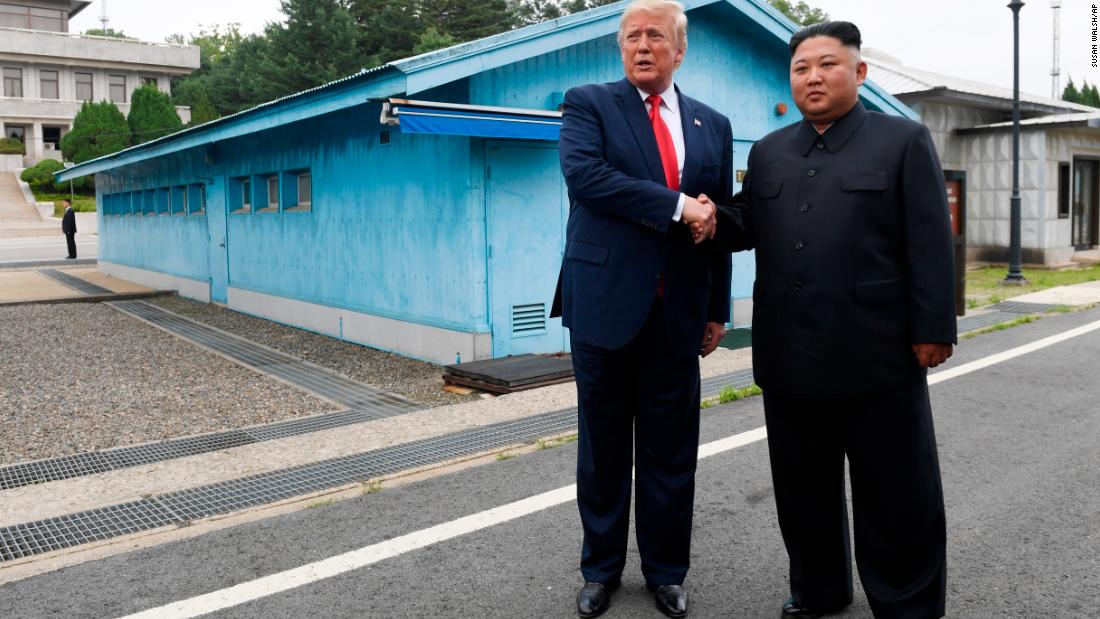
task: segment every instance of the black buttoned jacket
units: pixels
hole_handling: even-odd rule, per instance
[[[768,134],[753,146],[741,192],[720,208],[716,247],[726,251],[756,247],[753,328],[753,360],[756,382],[765,390],[797,398],[828,399],[867,395],[895,389],[922,373],[911,347],[914,343],[952,343],[956,341],[953,287],[953,258],[944,177],[928,130],[910,119],[868,111],[859,103],[821,135],[805,120]]]

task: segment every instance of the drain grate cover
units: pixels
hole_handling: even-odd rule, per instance
[[[990,309],[1002,312],[1021,314],[1027,314],[1044,313],[1058,306],[1055,305],[1012,301],[1006,301],[990,306]]]
[[[37,272],[86,295],[115,294],[110,290],[102,287],[82,279],[63,272],[56,269],[41,269]]]

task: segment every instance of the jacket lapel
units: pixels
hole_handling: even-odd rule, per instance
[[[665,183],[664,173],[661,164],[660,155],[655,136],[646,111],[644,103],[634,86],[628,80],[624,79],[617,83],[616,98],[625,118],[635,137],[650,174],[651,179],[657,182]]]
[[[691,195],[695,195],[694,184],[701,168],[703,155],[703,132],[706,128],[694,122],[698,119],[694,102],[682,94],[677,86],[685,153],[685,157],[680,186],[682,191]]]

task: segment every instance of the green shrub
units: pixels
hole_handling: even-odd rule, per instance
[[[10,138],[0,138],[0,154],[14,154],[25,155],[25,146],[23,142],[17,139],[8,137]]]
[[[136,145],[179,131],[182,127],[182,123],[168,95],[149,84],[135,90],[132,95],[130,112],[127,121],[132,133],[132,143]]]
[[[21,180],[28,183],[32,189],[38,192],[53,193],[62,191],[55,183],[53,173],[65,168],[63,164],[57,161],[50,159],[45,159],[34,166],[23,171],[20,176]]]
[[[75,163],[81,163],[119,151],[131,145],[131,131],[125,117],[113,103],[105,101],[98,103],[85,101],[74,119],[72,129],[62,138],[61,147],[64,158]]]

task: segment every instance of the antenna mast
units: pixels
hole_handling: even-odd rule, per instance
[[[105,34],[108,29],[109,18],[107,11],[107,0],[101,0],[102,3],[101,8],[101,13],[100,20],[102,25],[102,29]]]
[[[1053,47],[1051,77],[1052,99],[1061,99],[1060,78],[1060,14],[1061,0],[1052,0],[1050,4],[1052,11],[1053,34],[1052,37]]]

